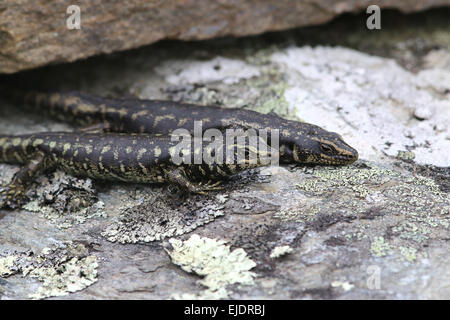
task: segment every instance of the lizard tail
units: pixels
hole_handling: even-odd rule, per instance
[[[21,75],[0,75],[0,100],[10,103],[18,107],[34,113],[39,113],[65,122],[69,122],[76,125],[87,126],[95,124],[102,120],[105,116],[105,110],[100,106],[105,104],[106,100],[98,97],[73,91],[56,91],[41,89],[43,87],[34,75],[31,79],[27,79]]]
[[[18,136],[17,137],[11,136],[4,136],[0,135],[0,162],[14,164],[22,164],[26,163],[27,159],[27,155],[26,153],[31,145],[32,141],[32,136],[25,138]]]
[[[101,106],[102,104],[97,97],[72,91],[66,91],[26,90],[8,86],[3,86],[0,81],[0,97],[22,108],[34,113],[38,112],[42,114],[47,115],[58,120],[83,126],[87,126],[95,124],[103,120],[105,112]]]

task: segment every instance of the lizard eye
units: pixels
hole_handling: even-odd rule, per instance
[[[325,144],[320,144],[320,146],[321,150],[327,153],[332,153],[334,151],[333,148]]]

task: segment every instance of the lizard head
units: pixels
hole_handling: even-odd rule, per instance
[[[346,165],[355,162],[358,158],[358,152],[346,143],[340,135],[336,133],[327,131],[317,126],[303,123],[301,131],[293,134],[288,144],[283,144],[281,147],[281,154],[284,154],[285,159],[289,158],[293,158],[296,163],[305,164],[338,165]]]

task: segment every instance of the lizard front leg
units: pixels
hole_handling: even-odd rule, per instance
[[[167,173],[167,178],[168,182],[172,183],[190,192],[199,194],[206,195],[208,191],[222,190],[222,188],[218,186],[220,183],[220,181],[213,184],[209,181],[208,183],[195,183],[189,180],[183,170],[179,169],[174,169]]]
[[[45,155],[39,153],[35,158],[30,161],[17,172],[12,178],[11,182],[3,186],[0,192],[0,209],[5,208],[15,209],[20,207],[25,200],[25,192],[28,186],[37,174],[43,170],[44,166]]]

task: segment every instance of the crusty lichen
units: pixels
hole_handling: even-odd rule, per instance
[[[414,160],[415,156],[414,152],[408,151],[401,151],[399,150],[397,154],[397,158],[405,160]]]
[[[289,119],[299,120],[295,116],[295,112],[290,112],[288,103],[285,97],[285,92],[288,87],[286,82],[277,71],[276,69],[265,70],[265,71],[260,77],[248,80],[247,80],[245,85],[251,88],[256,88],[259,94],[252,104],[249,107],[253,110],[263,113],[270,113],[272,112],[280,115]],[[278,79],[274,82],[274,78]]]
[[[230,245],[226,245],[224,241],[207,238],[194,234],[188,240],[183,241],[176,239],[169,239],[172,249],[165,249],[171,258],[173,263],[178,265],[187,272],[191,273],[195,273],[204,278],[198,282],[207,287],[207,289],[199,294],[186,294],[188,295],[177,294],[172,297],[177,298],[191,298],[204,299],[213,297],[218,298],[227,298],[228,294],[226,290],[227,286],[233,284],[250,285],[254,284],[255,273],[248,271],[257,266],[255,262],[248,258],[246,252],[240,248],[231,251]]]
[[[56,266],[36,268],[29,273],[30,277],[36,278],[43,283],[36,293],[30,295],[31,298],[36,299],[41,299],[54,296],[63,296],[73,292],[79,291],[91,285],[97,281],[97,272],[98,262],[96,256],[88,256],[83,258],[75,257]]]
[[[405,260],[410,262],[414,262],[417,258],[417,250],[416,248],[406,247],[401,246],[400,248],[399,246],[400,252]]]
[[[105,205],[102,201],[98,200],[97,193],[93,187],[91,179],[81,179],[68,175],[61,171],[56,171],[51,175],[50,180],[44,176],[40,176],[37,181],[37,188],[30,188],[30,198],[35,199],[22,207],[28,211],[41,213],[48,219],[55,223],[56,227],[63,229],[69,228],[76,224],[84,223],[88,219],[96,217],[106,217]]]
[[[276,217],[284,220],[307,221],[314,221],[324,214],[334,213],[343,217],[348,217],[364,219],[374,219],[380,215],[387,215],[393,222],[389,230],[383,231],[391,233],[389,237],[373,237],[372,229],[362,224],[358,225],[359,232],[345,236],[357,240],[364,240],[369,233],[371,241],[370,251],[376,256],[387,256],[391,251],[400,252],[406,260],[411,261],[416,252],[399,249],[398,246],[411,247],[426,242],[430,236],[448,232],[450,217],[450,201],[447,194],[441,190],[433,179],[386,167],[382,167],[371,162],[359,161],[355,164],[345,167],[333,168],[327,167],[315,168],[310,174],[304,174],[297,188],[308,195],[308,201],[282,210],[276,213]]]
[[[173,207],[168,199],[158,196],[153,198],[142,204],[124,210],[119,217],[101,233],[108,240],[112,242],[127,243],[148,242],[161,240],[170,237],[184,234],[190,232],[200,226],[213,221],[217,217],[223,215],[224,204],[227,200],[227,197],[218,195],[211,201],[204,203],[191,203],[187,202],[187,205],[180,205]]]
[[[26,276],[38,279],[42,284],[35,293],[28,296],[33,299],[42,299],[54,296],[61,296],[84,289],[97,281],[97,272],[98,262],[96,256],[89,254],[85,246],[81,244],[77,245],[71,242],[67,242],[62,244],[43,249],[40,255],[35,255],[29,252],[23,253],[16,253],[0,259],[0,277],[6,277],[19,272]]]

